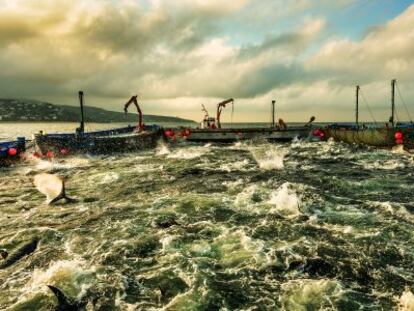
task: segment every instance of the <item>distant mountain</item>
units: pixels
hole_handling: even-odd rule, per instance
[[[0,121],[41,121],[45,122],[49,121],[62,122],[78,122],[80,119],[80,111],[79,107],[59,105],[55,105],[50,103],[35,100],[17,99],[4,99],[0,98]],[[122,112],[118,112],[110,111],[95,107],[85,106],[84,109],[85,122],[107,123],[116,122],[137,122],[138,116],[134,113],[129,113],[126,115]],[[168,122],[193,123],[195,121],[169,116],[145,115],[144,113],[144,123]]]

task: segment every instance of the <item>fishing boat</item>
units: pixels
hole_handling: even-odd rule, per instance
[[[361,144],[384,148],[391,148],[398,145],[402,145],[406,149],[414,149],[414,123],[395,123],[395,93],[396,81],[394,78],[391,82],[391,116],[388,122],[381,126],[376,125],[372,126],[361,125],[359,121],[359,109],[360,87],[358,84],[356,87],[356,101],[355,124],[341,124],[335,123],[313,131],[313,135],[325,139],[335,139],[333,140],[353,144]]]
[[[130,100],[125,104],[124,110],[126,114],[129,105],[133,104],[137,107],[138,113],[138,125],[91,132],[85,132],[84,111],[83,112],[84,100],[84,95],[82,91],[79,91],[79,98],[81,114],[81,118],[80,127],[76,129],[76,133],[65,133],[43,134],[43,132],[34,135],[34,146],[36,154],[51,157],[73,153],[82,153],[103,154],[132,151],[155,147],[159,139],[162,138],[162,129],[156,125],[150,125],[148,126],[143,124],[143,115],[137,100],[137,96],[132,96]]]
[[[2,166],[19,159],[21,154],[26,151],[26,141],[24,137],[18,137],[16,141],[8,141],[0,142],[0,166]]]
[[[220,119],[223,108],[230,103],[234,106],[234,99],[230,98],[217,104],[217,112],[215,118],[210,116],[203,104],[202,109],[205,115],[203,120],[198,128],[192,128],[170,129],[165,131],[165,136],[173,140],[177,136],[185,138],[186,141],[193,142],[204,142],[231,143],[243,140],[264,140],[272,142],[287,142],[296,139],[300,139],[309,137],[311,133],[311,124],[316,118],[312,116],[309,122],[302,126],[287,126],[283,120],[279,119],[278,124],[275,123],[275,100],[272,101],[272,124],[268,127],[240,127],[222,128]]]

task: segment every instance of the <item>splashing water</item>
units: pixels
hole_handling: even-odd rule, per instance
[[[400,298],[398,311],[414,311],[414,296],[412,292],[411,292],[407,287]]]
[[[156,151],[156,155],[159,156],[167,155],[171,153],[168,147],[165,142],[161,142],[159,143],[158,143]]]
[[[280,188],[273,192],[269,201],[270,205],[271,204],[275,206],[269,212],[276,212],[283,216],[287,218],[293,218],[299,216],[301,213],[299,208],[301,201],[297,194],[291,189],[291,185],[288,183],[284,183]]]
[[[265,149],[259,148],[252,148],[251,151],[254,158],[258,164],[261,169],[266,170],[274,170],[274,169],[278,170],[284,168],[284,160],[286,153],[286,151],[273,146],[269,146],[269,147]]]
[[[90,310],[396,310],[412,310],[414,283],[414,207],[412,201],[414,186],[412,171],[414,165],[411,155],[334,143],[312,143],[297,141],[292,144],[240,143],[228,146],[188,144],[159,145],[157,149],[102,157],[74,156],[40,165],[30,162],[23,162],[0,170],[0,247],[12,256],[35,236],[41,240],[37,249],[0,271],[0,310],[50,310],[56,308],[56,299],[45,285],[55,285],[71,298],[86,299]],[[45,206],[44,197],[32,185],[33,176],[53,170],[65,178],[68,192],[78,198],[79,202],[58,207]]]

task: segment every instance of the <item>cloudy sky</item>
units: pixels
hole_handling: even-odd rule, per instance
[[[289,121],[302,121],[314,114],[319,121],[345,121],[353,119],[355,85],[360,83],[364,98],[372,110],[375,120],[387,120],[389,115],[390,79],[397,78],[402,96],[414,117],[414,1],[396,0],[118,0],[0,0],[0,97],[26,98],[44,100],[59,104],[77,104],[76,92],[80,89],[85,90],[87,104],[118,111],[130,96],[139,93],[144,113],[173,115],[199,120],[203,115],[200,109],[202,102],[213,115],[217,101],[231,97],[236,98],[234,121],[270,121],[270,99],[276,98],[278,115]],[[408,119],[399,96],[397,100],[399,119]],[[367,120],[372,120],[363,100],[361,104],[361,118]],[[230,120],[230,108],[222,114],[225,120]]]

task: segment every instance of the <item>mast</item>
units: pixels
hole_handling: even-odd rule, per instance
[[[80,108],[81,110],[81,120],[79,130],[80,133],[83,133],[84,131],[84,114],[83,103],[84,105],[83,99],[83,95],[84,95],[83,91],[79,91]]]
[[[272,127],[275,127],[275,102],[277,101],[273,100],[272,101]]]
[[[391,82],[391,101],[392,106],[391,109],[392,109],[391,114],[390,122],[391,122],[393,128],[395,125],[395,118],[394,120],[395,112],[395,91],[396,79],[393,79]]]
[[[357,129],[359,126],[359,95],[360,87],[358,84],[356,87],[356,112],[355,117]]]

